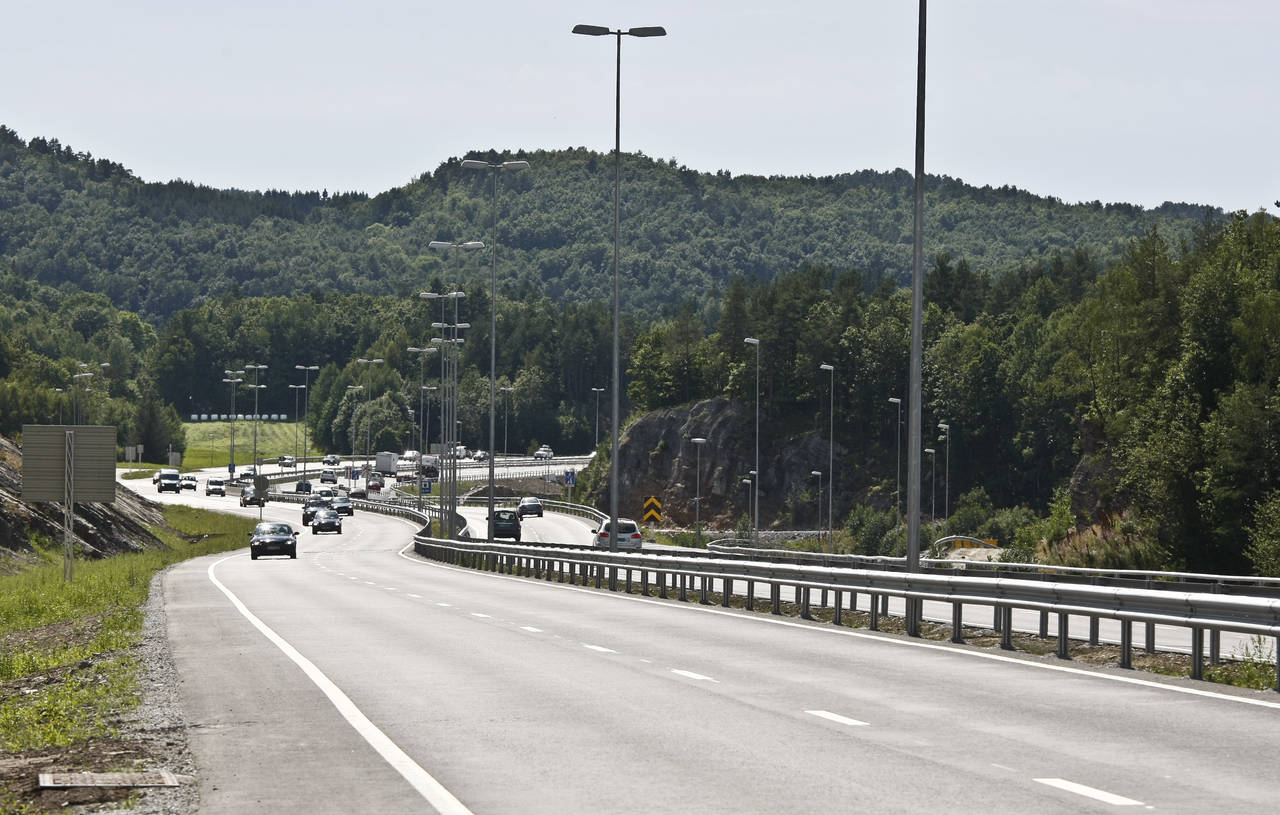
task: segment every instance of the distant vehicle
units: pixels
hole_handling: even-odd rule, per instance
[[[320,483],[325,484],[325,483],[336,484],[338,479],[335,471],[331,469],[322,470],[320,477]]]
[[[539,449],[534,452],[533,457],[535,459],[542,459],[549,460],[553,459],[554,455],[552,448],[550,446],[543,444]]]
[[[492,527],[494,538],[512,538],[519,543],[521,537],[521,517],[515,510],[503,509],[494,510]]]
[[[379,492],[383,489],[384,483],[380,478],[372,477],[366,482],[366,488],[368,492]]]
[[[292,468],[296,467],[296,460],[294,456],[283,455],[278,458],[278,466],[282,468]]]
[[[618,525],[617,548],[622,549],[626,548],[637,549],[642,548],[642,535],[636,522],[629,519],[619,518]],[[610,548],[609,520],[604,520],[592,536],[592,542],[595,547]]]
[[[295,493],[302,494],[310,494],[312,491],[312,486],[309,480],[301,480],[295,486]]]
[[[472,458],[474,461],[481,462],[488,460],[489,455],[486,451],[482,450],[477,450],[472,453]]]
[[[362,488],[355,488],[349,492],[349,497],[353,499],[367,499],[368,495],[366,489]]]
[[[256,560],[261,555],[287,555],[291,558],[296,558],[297,548],[296,533],[290,524],[274,522],[264,522],[258,524],[250,535],[250,554],[252,560]]]
[[[376,454],[374,467],[375,471],[384,475],[394,477],[397,471],[399,460],[399,456],[392,452],[381,451]]]
[[[309,525],[318,512],[322,510],[328,510],[333,508],[330,499],[316,496],[310,498],[305,502],[302,514],[302,524],[305,526]]]
[[[340,457],[335,454],[326,454],[322,460],[322,465],[329,467],[336,467],[340,465],[341,461]]]
[[[243,507],[252,505],[265,506],[266,500],[265,494],[259,499],[254,488],[250,486],[245,486],[242,490],[240,497],[240,506]]]
[[[163,469],[158,473],[157,484],[157,492],[160,493],[167,491],[171,491],[176,493],[180,493],[182,488],[180,475],[177,469]]]
[[[152,479],[153,486],[154,485],[158,484],[160,476],[160,470],[158,470],[153,472]]]
[[[338,513],[332,509],[320,509],[314,516],[311,521],[311,530],[312,534],[317,534],[321,531],[330,531],[338,534],[342,534],[342,520]]]
[[[214,495],[225,496],[225,482],[222,478],[211,477],[206,480],[205,493],[206,496]]]
[[[420,462],[420,470],[423,477],[432,480],[439,478],[440,470],[440,457],[433,455],[426,455],[421,457]]]
[[[406,450],[401,455],[399,460],[400,464],[407,465],[412,465],[418,462],[421,454],[415,450]]]
[[[535,497],[525,497],[520,500],[517,509],[518,513],[522,519],[527,516],[532,515],[539,517],[543,517],[543,507],[539,498]]]
[[[336,495],[331,500],[331,504],[334,510],[339,514],[344,514],[348,516],[353,516],[354,512],[354,506],[350,498],[346,495]]]
[[[191,474],[181,476],[180,481],[180,485],[182,489],[187,489],[196,490],[198,484],[196,476]]]
[[[462,459],[470,457],[470,450],[464,445],[458,445],[454,447],[453,455],[455,459]]]

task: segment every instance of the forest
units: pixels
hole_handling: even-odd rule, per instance
[[[1014,555],[1064,563],[1280,574],[1280,224],[1266,213],[1225,215],[1203,207],[1068,206],[1013,190],[979,190],[932,178],[926,200],[932,247],[925,280],[923,425],[948,424],[948,530],[1000,539]],[[55,420],[61,412],[119,426],[121,443],[183,447],[180,416],[231,408],[223,370],[265,363],[262,411],[293,413],[298,364],[320,367],[309,379],[309,426],[323,449],[350,450],[357,427],[374,427],[373,447],[393,449],[411,436],[421,386],[439,378],[437,356],[412,354],[454,316],[415,295],[462,288],[458,319],[471,322],[460,361],[463,439],[487,440],[489,316],[488,252],[444,258],[424,248],[428,239],[484,237],[489,212],[485,181],[449,163],[404,189],[377,196],[237,193],[138,182],[123,168],[44,142],[34,147],[8,134],[0,153],[0,433],[15,435],[23,422]],[[630,156],[632,194],[648,203],[629,212],[623,266],[629,298],[622,323],[627,415],[719,396],[753,398],[756,353],[742,338],[760,338],[762,409],[775,439],[826,431],[828,399],[835,404],[837,521],[860,552],[887,553],[901,548],[901,525],[891,507],[898,416],[889,399],[906,397],[910,298],[903,277],[909,252],[909,178],[863,173],[835,179],[761,179],[692,174],[671,163]],[[498,333],[499,430],[513,453],[546,444],[584,451],[594,446],[594,388],[609,386],[609,221],[598,212],[610,191],[586,150],[527,156],[536,169],[503,178]],[[893,224],[879,232],[859,226],[864,206]],[[166,267],[183,291],[157,298]]]

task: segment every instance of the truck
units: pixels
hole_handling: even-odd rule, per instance
[[[377,472],[393,478],[396,474],[399,461],[399,455],[393,452],[377,451],[374,469]]]

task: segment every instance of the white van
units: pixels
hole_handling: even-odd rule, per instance
[[[177,493],[181,493],[181,480],[179,471],[176,469],[161,469],[158,475],[157,486],[157,493],[171,491]]]

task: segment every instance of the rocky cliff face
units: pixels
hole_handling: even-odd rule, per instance
[[[719,398],[700,402],[686,408],[666,409],[649,413],[630,424],[619,441],[619,488],[624,500],[619,514],[641,520],[645,496],[657,496],[663,503],[664,526],[693,526],[695,515],[695,499],[700,481],[703,523],[719,528],[732,528],[748,510],[750,487],[742,482],[755,467],[755,414],[750,405]],[[817,479],[809,474],[816,469],[824,471],[825,490],[828,449],[826,438],[815,433],[792,438],[777,438],[762,419],[760,445],[761,526],[817,526],[816,505]],[[608,479],[603,477],[597,506],[608,507]],[[707,438],[700,452],[692,438]],[[812,495],[808,501],[796,500],[806,490]],[[837,447],[836,458],[839,462],[842,451]]]
[[[36,559],[32,536],[42,536],[52,543],[61,543],[63,536],[63,506],[55,503],[32,503],[21,500],[21,450],[10,440],[0,436],[0,572],[10,571]],[[76,503],[73,545],[79,556],[97,557],[161,545],[145,527],[164,523],[156,504],[139,497],[130,491],[117,487],[114,504],[92,503]]]

